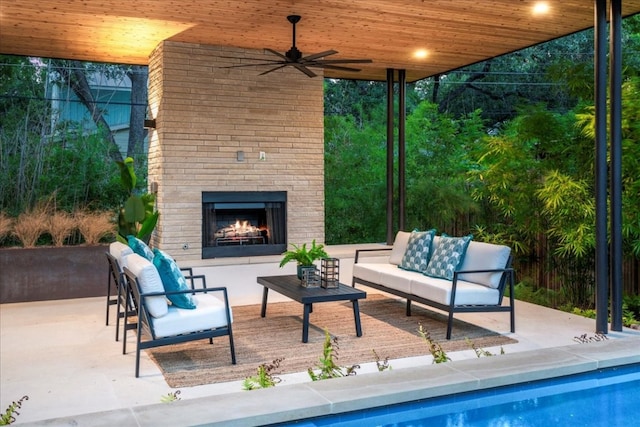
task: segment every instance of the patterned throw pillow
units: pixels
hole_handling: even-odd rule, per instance
[[[435,229],[420,232],[416,230],[412,231],[407,244],[405,252],[399,267],[403,269],[411,271],[424,272],[426,269],[429,262],[432,241],[435,234]]]
[[[452,280],[454,272],[462,262],[468,246],[472,238],[472,235],[461,237],[451,237],[443,234],[440,239],[439,243],[434,250],[425,272],[427,276]]]
[[[171,257],[164,252],[158,249],[154,249],[153,265],[157,268],[165,291],[168,292],[172,291],[189,290],[186,280],[176,263]],[[167,295],[167,297],[175,307],[187,309],[196,309],[196,304],[190,294],[175,294],[171,295]]]
[[[133,235],[129,235],[127,237],[128,245],[132,248],[133,252],[145,258],[150,261],[153,261],[154,255],[152,251],[147,244]]]

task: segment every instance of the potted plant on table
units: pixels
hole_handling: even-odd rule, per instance
[[[311,268],[315,270],[314,262],[317,260],[328,257],[323,244],[316,244],[315,238],[308,249],[306,242],[300,246],[292,244],[293,249],[287,251],[283,253],[283,258],[280,263],[281,268],[291,261],[297,261],[297,275],[300,280],[303,276],[302,271],[306,268]]]

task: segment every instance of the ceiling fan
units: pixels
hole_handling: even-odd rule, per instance
[[[361,70],[359,69],[335,64],[364,63],[371,63],[372,59],[323,59],[331,55],[339,53],[334,50],[329,50],[307,56],[303,56],[302,52],[296,48],[296,25],[302,17],[298,15],[290,15],[286,18],[292,25],[292,47],[284,54],[269,48],[265,48],[264,50],[278,57],[278,59],[268,60],[253,58],[258,61],[264,61],[259,63],[228,66],[220,68],[232,68],[256,66],[272,66],[274,67],[258,75],[264,75],[288,66],[292,66],[305,74],[309,77],[314,77],[318,76],[308,68],[319,68],[357,72]]]

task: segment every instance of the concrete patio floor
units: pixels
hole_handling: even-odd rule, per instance
[[[143,351],[141,359],[141,378],[134,378],[134,334],[129,334],[129,354],[122,355],[122,344],[114,341],[115,327],[115,314],[112,310],[110,325],[105,326],[105,298],[80,299],[8,304],[0,305],[0,410],[4,411],[11,402],[28,394],[29,400],[24,402],[16,423],[21,424],[58,418],[58,420],[38,423],[32,425],[109,425],[117,420],[113,415],[103,417],[100,413],[122,410],[130,416],[132,408],[148,405],[158,406],[163,396],[176,391],[166,384],[160,371]],[[507,355],[557,347],[594,345],[577,343],[574,338],[584,334],[594,336],[595,321],[590,319],[518,301],[516,305],[516,333],[509,333],[508,313],[463,314],[456,317],[515,338],[518,343],[503,346]],[[223,395],[240,394],[240,399],[246,399],[251,392],[242,392],[242,377],[233,382],[200,386],[180,389],[181,404],[213,396],[209,405],[215,405]],[[399,374],[407,368],[431,365],[431,358],[425,348],[425,356],[390,361],[394,372]],[[622,332],[610,332],[607,342],[637,340],[633,345],[640,349],[640,331],[626,329]],[[274,389],[285,391],[289,385],[309,382],[307,373],[281,375],[283,382]],[[244,294],[238,292],[232,301],[232,305],[253,304],[260,299],[253,288]],[[359,381],[379,374],[374,364],[364,364],[358,374]],[[448,354],[456,361],[477,358],[472,350]],[[217,408],[210,406],[212,412],[229,411],[229,406]],[[137,422],[132,424],[125,422],[120,425],[154,425]],[[500,349],[486,349],[498,354]],[[80,414],[94,414],[85,418]],[[185,419],[183,425],[192,425]],[[232,425],[246,425],[242,422]]]

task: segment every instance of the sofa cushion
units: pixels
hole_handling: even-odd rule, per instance
[[[390,263],[396,265],[396,266],[400,264],[405,253],[411,232],[398,231],[396,235],[391,253],[389,260]]]
[[[452,289],[452,284],[449,280],[421,275],[416,275],[414,272],[414,277],[410,285],[411,293],[417,296],[422,297],[441,304],[448,305],[450,304]],[[455,305],[497,305],[501,303],[498,290],[459,280],[457,283],[456,292]]]
[[[133,252],[145,258],[152,262],[154,254],[153,253],[146,243],[136,237],[132,235],[127,236],[128,243],[131,248]]]
[[[421,274],[417,272],[405,270],[396,267],[391,269],[380,269],[380,281],[378,283],[388,288],[406,293],[410,293],[411,280],[416,276],[420,276]]]
[[[435,248],[432,255],[426,270],[425,274],[432,277],[441,278],[449,280],[453,280],[453,274],[462,262],[464,258],[466,250],[472,238],[471,235],[460,237],[452,237],[443,234],[439,240],[439,244]]]
[[[163,251],[154,247],[153,254],[154,252],[153,264],[158,270],[165,292],[188,290],[190,289],[184,276],[177,265],[174,259]],[[195,309],[196,306],[190,294],[174,294],[166,296],[174,306],[185,309]]]
[[[127,257],[128,269],[137,277],[141,293],[161,292],[165,292],[160,276],[155,266],[147,259],[137,254],[132,254]],[[168,313],[168,305],[165,296],[151,296],[145,298],[145,304],[150,315],[157,318],[164,316]]]
[[[459,271],[499,269],[502,269],[506,267],[510,255],[511,249],[507,246],[471,241],[468,247],[463,262],[460,266]],[[499,286],[502,273],[475,273],[471,274],[459,274],[458,279],[479,284],[496,289]]]
[[[197,308],[194,310],[183,309],[175,306],[169,307],[167,315],[160,318],[155,318],[151,319],[152,324],[156,337],[161,338],[222,327],[227,326],[227,322],[225,306],[223,301],[211,294],[198,293],[192,297],[196,302]]]
[[[379,283],[380,273],[381,268],[385,268],[385,266],[389,266],[395,270],[397,270],[397,266],[387,263],[366,263],[358,262],[353,265],[353,277],[362,279],[363,280],[375,283]]]
[[[109,244],[109,252],[118,262],[118,264],[122,273],[122,269],[127,266],[126,260],[127,256],[133,253],[132,249],[127,245],[118,241],[116,241]]]
[[[427,231],[419,231],[415,230],[411,232],[408,241],[405,252],[399,267],[406,270],[420,272],[425,272],[430,258],[432,242],[435,232],[435,228]]]

